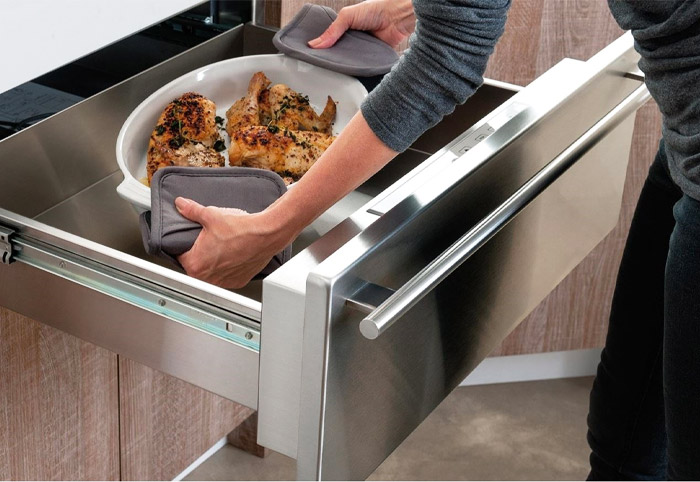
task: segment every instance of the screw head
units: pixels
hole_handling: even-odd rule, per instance
[[[249,340],[253,338],[253,336],[252,332],[246,332],[245,334],[245,338]]]
[[[166,300],[162,299],[161,298],[158,302],[158,304],[162,307],[166,305]]]
[[[66,264],[65,261],[60,261],[59,266],[61,269],[65,269],[66,268]]]

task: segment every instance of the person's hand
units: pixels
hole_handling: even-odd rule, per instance
[[[226,288],[241,288],[264,268],[273,256],[283,250],[308,225],[345,195],[356,188],[395,157],[397,153],[389,148],[374,134],[360,111],[350,121],[343,131],[298,182],[264,211],[256,214],[248,214],[241,210],[212,207],[205,207],[193,201],[177,198],[175,202],[179,211],[184,217],[202,225],[203,229],[190,250],[177,258],[189,275]]]
[[[178,197],[175,202],[178,211],[186,218],[202,225],[203,229],[191,249],[177,258],[189,276],[226,288],[240,288],[244,286],[265,267],[273,256],[283,250],[285,246],[291,242],[297,233],[289,233],[275,224],[274,218],[263,213],[249,214],[242,210],[216,207],[205,207],[191,200]]]
[[[321,36],[308,42],[309,46],[313,48],[328,48],[334,45],[341,36],[349,29],[369,31],[378,38],[395,48],[415,30],[415,17],[411,0],[367,0],[361,3],[341,9],[336,19]]]

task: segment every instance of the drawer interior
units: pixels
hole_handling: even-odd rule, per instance
[[[268,35],[245,35],[246,41],[257,43],[246,49],[242,44],[244,35],[234,29],[206,45],[192,49],[181,56],[153,68],[0,142],[0,158],[4,175],[0,179],[0,208],[31,219],[129,255],[178,271],[179,269],[168,262],[147,254],[143,248],[137,212],[117,194],[116,188],[123,178],[114,154],[115,140],[123,121],[140,100],[165,83],[172,75],[173,63],[180,63],[185,71],[192,70],[185,60],[198,55],[197,50],[207,49],[211,62],[227,56],[239,56],[251,51],[258,53],[270,48]],[[403,153],[364,184],[341,200],[306,229],[293,244],[293,254],[301,252],[358,209],[398,180],[515,93],[505,87],[484,84],[469,101],[420,138],[411,149]],[[237,293],[256,301],[261,301],[262,281],[254,281]],[[211,47],[228,42],[225,47]]]

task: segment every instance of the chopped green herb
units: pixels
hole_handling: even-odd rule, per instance
[[[224,119],[222,117],[218,116],[216,116],[215,119],[216,124],[222,125],[224,121]]]
[[[184,138],[180,137],[176,137],[172,139],[169,142],[170,147],[176,149],[180,147],[184,144]]]
[[[157,135],[161,135],[164,133],[165,129],[165,128],[163,125],[159,125],[156,127],[156,131]]]
[[[225,144],[223,140],[217,140],[214,144],[214,148],[217,152],[221,152],[225,150],[226,148]]]
[[[270,133],[275,134],[277,134],[278,133],[280,129],[277,125],[271,124],[270,123],[267,127],[267,129]]]

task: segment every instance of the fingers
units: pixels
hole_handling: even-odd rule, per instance
[[[196,222],[206,227],[210,221],[210,215],[206,208],[200,204],[192,200],[180,197],[175,199],[175,205],[181,215],[191,221]]]
[[[344,8],[340,12],[338,16],[321,36],[308,42],[309,46],[316,49],[323,49],[332,47],[351,26],[351,16],[348,9]]]
[[[190,251],[178,256],[178,260],[188,275],[192,276],[203,281],[228,289],[239,289],[244,287],[268,264],[269,260],[260,261],[258,260],[242,263],[233,267],[226,267],[213,270],[202,267],[204,262],[201,252],[194,247]]]

